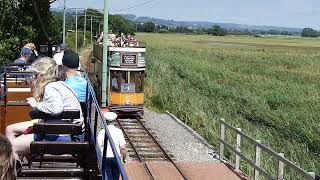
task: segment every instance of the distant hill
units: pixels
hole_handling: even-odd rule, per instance
[[[267,31],[271,30],[280,31],[286,31],[296,33],[300,33],[302,32],[302,28],[295,28],[281,27],[273,26],[253,25],[240,24],[232,23],[218,23],[203,21],[180,21],[168,20],[150,17],[146,16],[142,17],[138,17],[132,14],[118,14],[125,18],[131,21],[136,22],[140,22],[142,23],[151,21],[152,22],[156,24],[163,25],[165,25],[169,27],[175,27],[180,26],[187,27],[192,29],[205,28],[209,28],[213,26],[214,25],[218,25],[222,27],[227,29],[238,30],[247,30],[245,29],[252,30],[258,30]]]
[[[302,28],[295,28],[281,27],[273,26],[255,25],[251,25],[232,23],[219,23],[204,21],[179,21],[162,19],[158,18],[148,17],[149,16],[137,17],[136,15],[130,14],[118,14],[130,21],[135,22],[142,22],[140,23],[150,22],[150,21],[156,24],[163,25],[165,25],[169,27],[174,27],[181,26],[191,28],[191,29],[208,28],[212,27],[214,25],[218,25],[224,28],[231,30],[249,30],[249,31],[253,30],[270,31],[268,30],[283,31],[287,31],[293,33],[300,33],[302,32]],[[54,14],[58,15],[62,15],[63,10],[59,9],[54,9],[53,7],[51,10]],[[75,11],[70,11],[69,10],[68,15],[75,15]],[[82,11],[78,12],[79,15],[83,13]]]

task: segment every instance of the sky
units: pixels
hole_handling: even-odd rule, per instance
[[[126,8],[132,7],[148,1],[149,0],[109,0],[109,9],[111,14],[133,14],[139,16],[148,16],[158,18],[180,21],[180,20],[193,21],[207,21],[219,23],[234,23],[254,25],[267,25],[287,27],[296,27],[300,28],[309,27],[320,30],[320,0],[154,0],[151,2],[132,9],[127,9]],[[104,0],[66,0],[68,8],[90,8],[103,9],[104,5]],[[62,7],[63,0],[57,0],[60,2],[55,2],[52,7]],[[121,11],[121,9],[126,9]]]

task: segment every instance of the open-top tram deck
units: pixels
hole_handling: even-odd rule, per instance
[[[12,79],[14,72],[10,72],[4,71],[1,75],[0,83],[1,95],[1,134],[5,134],[5,129],[7,125],[17,122],[27,121],[31,119],[42,119],[43,122],[33,124],[33,134],[37,134],[41,137],[47,134],[70,134],[71,139],[75,139],[70,142],[44,141],[34,141],[30,144],[31,156],[23,159],[28,163],[23,164],[22,168],[17,169],[18,179],[63,179],[67,178],[86,179],[106,179],[105,151],[107,146],[102,151],[97,144],[97,121],[101,121],[102,127],[106,129],[105,138],[109,139],[113,151],[116,152],[116,149],[112,140],[109,132],[106,128],[107,124],[101,113],[93,88],[90,82],[88,82],[86,105],[81,109],[91,116],[85,116],[84,126],[71,123],[73,119],[77,119],[81,116],[79,110],[73,111],[68,110],[57,116],[52,116],[32,110],[30,115],[29,113],[31,109],[24,99],[31,96],[32,87],[29,80],[26,77],[22,78],[15,78],[15,83]],[[114,153],[117,160],[118,168],[121,173],[122,179],[128,179],[118,154]],[[46,123],[46,119],[70,119],[70,124],[66,121],[61,124]],[[80,141],[73,137],[80,135],[85,139]],[[26,109],[21,109],[22,105]]]

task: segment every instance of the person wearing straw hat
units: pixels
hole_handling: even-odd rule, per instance
[[[122,130],[121,130],[113,125],[113,123],[117,118],[117,114],[113,112],[106,112],[105,114],[104,112],[104,117],[107,121],[108,125],[107,127],[109,132],[111,136],[118,154],[120,156],[122,155],[124,161],[126,157],[126,149],[125,144],[126,144],[124,136]],[[119,171],[117,167],[116,160],[112,151],[109,140],[107,143],[106,161],[107,167],[106,165],[108,179],[119,179],[120,172]],[[103,153],[104,144],[105,130],[103,129],[99,132],[98,137],[98,143],[101,150],[101,153]]]

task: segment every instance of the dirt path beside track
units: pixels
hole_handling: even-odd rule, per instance
[[[80,53],[79,51],[80,60],[81,68],[82,71],[86,71],[88,66],[88,63],[91,62],[92,54],[93,49],[91,48],[85,48],[87,49],[83,49]]]

